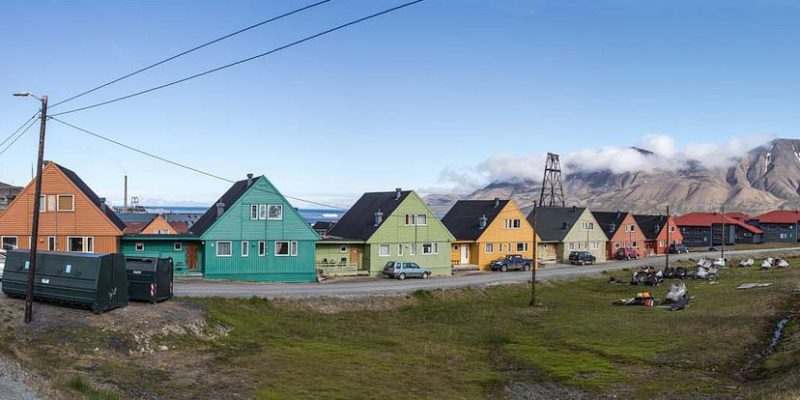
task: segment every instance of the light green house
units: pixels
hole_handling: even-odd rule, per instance
[[[346,265],[368,273],[372,276],[378,276],[388,261],[403,261],[414,262],[423,267],[431,270],[433,275],[448,276],[452,273],[450,258],[450,245],[454,238],[446,228],[415,192],[398,189],[392,192],[365,193],[336,224],[329,232],[329,238],[317,242],[317,265],[323,267],[331,265]]]

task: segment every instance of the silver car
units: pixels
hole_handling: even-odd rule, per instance
[[[4,252],[0,252],[0,281],[2,281],[4,268],[6,258]]]
[[[412,262],[388,261],[383,270],[383,274],[388,277],[403,280],[408,277],[417,277],[427,279],[431,274],[431,270],[423,268]]]

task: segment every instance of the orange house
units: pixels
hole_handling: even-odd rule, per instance
[[[606,247],[607,259],[617,259],[617,252],[621,249],[631,249],[637,252],[642,257],[646,257],[647,253],[645,246],[646,238],[638,224],[632,213],[626,212],[597,212],[593,211],[592,214],[608,238]]]
[[[649,255],[657,254],[662,255],[668,253],[670,244],[679,244],[683,243],[683,236],[673,217],[668,217],[664,215],[633,215],[646,237],[646,253]]]
[[[488,270],[492,261],[510,254],[519,254],[526,258],[533,258],[533,229],[527,220],[525,215],[513,201],[496,199],[494,200],[462,200],[457,202],[444,217],[442,221],[455,238],[451,248],[451,264],[456,265],[476,265],[482,270]]]
[[[119,240],[126,226],[105,203],[105,199],[98,197],[80,177],[72,171],[53,162],[46,162],[42,171],[42,195],[40,199],[39,239],[38,246],[39,250],[106,253],[119,252]],[[0,238],[4,250],[16,248],[30,248],[31,227],[34,204],[34,181],[28,184],[0,215]]]

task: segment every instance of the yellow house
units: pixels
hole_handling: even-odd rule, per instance
[[[501,200],[497,198],[493,200],[462,200],[457,202],[441,220],[454,236],[456,240],[451,244],[451,264],[456,265],[476,265],[482,270],[488,270],[492,261],[510,254],[519,254],[526,258],[532,258],[533,248],[533,229],[518,206],[512,200]]]
[[[174,235],[178,234],[174,227],[168,222],[164,216],[159,214],[142,230],[141,234],[165,234]]]

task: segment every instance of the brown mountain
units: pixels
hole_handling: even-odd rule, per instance
[[[564,188],[567,204],[583,206],[603,210],[629,210],[643,213],[662,212],[668,203],[675,214],[693,211],[716,211],[724,204],[725,211],[738,211],[753,214],[780,208],[800,208],[800,139],[777,139],[751,150],[737,159],[732,166],[724,168],[704,168],[699,163],[690,161],[684,168],[676,170],[639,171],[622,173],[604,171],[571,173],[564,176]],[[540,194],[540,182],[526,181],[495,182],[468,195],[469,199],[513,198],[524,207],[529,207]],[[448,208],[457,196],[430,195],[427,199],[433,208],[441,210]],[[655,157],[652,153],[641,151],[647,155]]]

